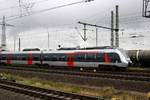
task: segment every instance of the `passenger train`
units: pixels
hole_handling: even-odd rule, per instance
[[[95,68],[108,67],[123,68],[127,68],[129,64],[131,61],[130,59],[124,50],[117,48],[105,48],[101,49],[93,49],[67,50],[46,51],[31,51],[13,52],[0,52],[0,63],[3,64],[18,64],[37,65],[45,65],[51,67],[55,67],[55,66],[59,67],[74,68]]]

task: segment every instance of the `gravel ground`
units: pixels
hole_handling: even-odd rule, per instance
[[[0,89],[0,100],[43,100],[41,99],[32,97],[22,94],[16,93],[6,90]]]

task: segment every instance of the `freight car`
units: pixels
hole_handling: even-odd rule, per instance
[[[130,58],[133,63],[133,66],[141,66],[146,67],[150,66],[150,50],[127,50],[127,54],[128,54]]]
[[[107,48],[105,49],[97,49],[79,50],[66,50],[48,51],[34,51],[16,52],[1,52],[0,55],[0,63],[3,64],[24,64],[33,65],[31,64],[42,65],[50,66],[56,67],[54,66],[60,67],[79,68],[90,68],[97,69],[102,67],[106,67],[123,68],[127,68],[130,62],[131,62],[125,51],[121,49],[115,48]]]

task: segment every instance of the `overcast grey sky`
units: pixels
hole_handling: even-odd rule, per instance
[[[21,44],[22,48],[38,47],[43,49],[47,49],[47,28],[50,35],[50,48],[56,48],[60,44],[66,47],[75,46],[79,45],[82,46],[95,46],[95,28],[91,27],[88,27],[89,31],[88,29],[87,33],[88,40],[85,44],[83,41],[74,28],[74,27],[78,27],[80,33],[83,33],[82,26],[76,22],[81,21],[93,24],[101,25],[110,27],[110,14],[111,10],[115,10],[115,5],[119,5],[120,21],[120,28],[125,30],[122,32],[120,32],[120,47],[123,47],[127,49],[150,49],[150,44],[148,43],[150,39],[149,31],[150,27],[149,25],[150,19],[146,19],[142,17],[142,0],[95,0],[92,2],[86,3],[82,3],[61,8],[50,10],[45,12],[39,13],[33,15],[29,15],[38,11],[63,5],[80,1],[83,0],[21,0],[21,10],[19,4],[19,0],[0,0],[1,5],[0,8],[0,13],[1,17],[6,16],[7,23],[15,25],[15,27],[8,27],[6,33],[7,31],[7,48],[13,51],[13,46],[14,36],[16,39],[16,46],[18,42],[18,37],[21,37],[22,42]],[[110,30],[99,29],[99,46],[106,45],[110,45]],[[25,13],[26,17],[10,20],[14,16],[23,16]],[[134,35],[139,36],[138,38],[129,38]],[[17,50],[17,45],[16,48]]]

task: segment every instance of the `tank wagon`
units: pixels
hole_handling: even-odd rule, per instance
[[[133,63],[133,66],[141,66],[146,67],[150,66],[150,50],[127,50],[127,54],[128,54],[130,58]]]
[[[1,52],[0,55],[0,63],[3,64],[23,64],[34,65],[32,64],[39,65],[43,65],[55,67],[55,66],[59,67],[78,68],[95,68],[95,69],[103,67],[108,67],[123,68],[127,68],[130,62],[131,62],[129,57],[128,57],[126,53],[123,49],[115,48],[104,48],[102,49],[97,49],[79,50],[66,50],[48,51],[33,51],[15,52]]]

